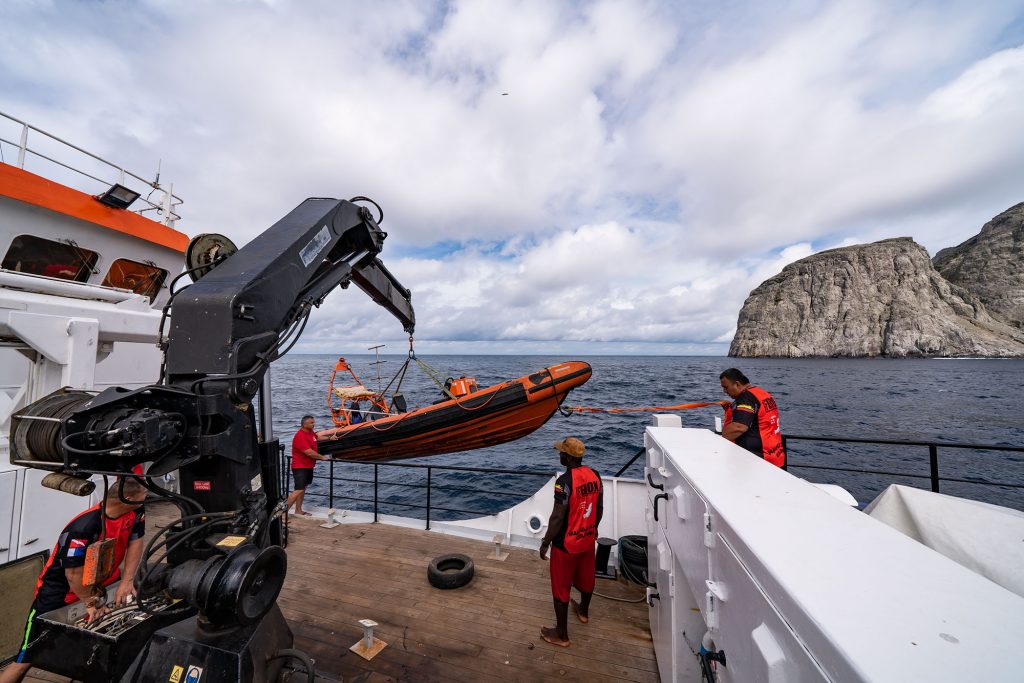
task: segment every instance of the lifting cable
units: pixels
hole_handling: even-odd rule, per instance
[[[443,381],[440,380],[440,374],[433,368],[415,354],[413,347],[413,336],[410,335],[409,340],[410,344],[409,359],[415,361],[419,366],[438,386],[449,399],[457,398],[452,394]],[[409,364],[407,359],[406,364]]]

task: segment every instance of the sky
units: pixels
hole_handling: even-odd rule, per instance
[[[0,110],[150,177],[156,172],[185,200],[177,227],[190,235],[219,231],[242,245],[310,196],[372,196],[383,208],[387,239],[381,259],[413,293],[419,353],[622,354],[725,354],[749,291],[789,263],[826,248],[910,235],[933,253],[971,237],[989,219],[1024,198],[1024,1],[680,2],[362,2],[275,0],[68,2],[5,0],[0,5]],[[354,289],[332,294],[312,318],[296,351],[351,354],[381,342],[397,353],[407,347],[398,322]],[[16,140],[17,129],[0,121],[0,137]],[[13,147],[0,143],[8,163]]]

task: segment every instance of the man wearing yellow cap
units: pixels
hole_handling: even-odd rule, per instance
[[[582,464],[585,447],[581,439],[570,437],[556,443],[554,447],[560,452],[560,462],[567,470],[556,479],[554,505],[540,550],[540,557],[547,560],[547,551],[551,549],[550,572],[556,622],[555,628],[542,627],[541,634],[545,641],[563,647],[570,646],[567,628],[567,618],[570,602],[580,622],[586,624],[589,620],[589,607],[595,584],[595,547],[598,536],[598,527],[603,514],[603,489],[600,477],[594,470]],[[570,590],[574,585],[580,593],[580,601],[571,600]]]

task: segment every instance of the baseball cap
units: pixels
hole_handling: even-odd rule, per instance
[[[573,437],[569,437],[554,444],[554,448],[572,457],[580,458],[584,455],[585,447],[583,443],[580,439]]]

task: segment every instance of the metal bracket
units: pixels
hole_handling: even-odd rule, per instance
[[[332,529],[340,525],[336,518],[336,508],[329,508],[327,515],[327,522],[320,525],[321,528]]]
[[[363,629],[363,637],[356,643],[350,647],[350,650],[366,660],[370,660],[378,654],[387,644],[387,643],[373,636],[373,628],[379,624],[369,619],[363,619],[358,622]]]
[[[494,536],[493,541],[495,548],[493,553],[487,557],[489,559],[503,561],[509,556],[509,552],[502,552],[502,543],[504,540],[504,535],[499,533]]]
[[[712,519],[711,514],[706,512],[704,515],[704,543],[705,547],[710,549],[715,547],[716,543],[715,537],[715,533],[712,528]]]

